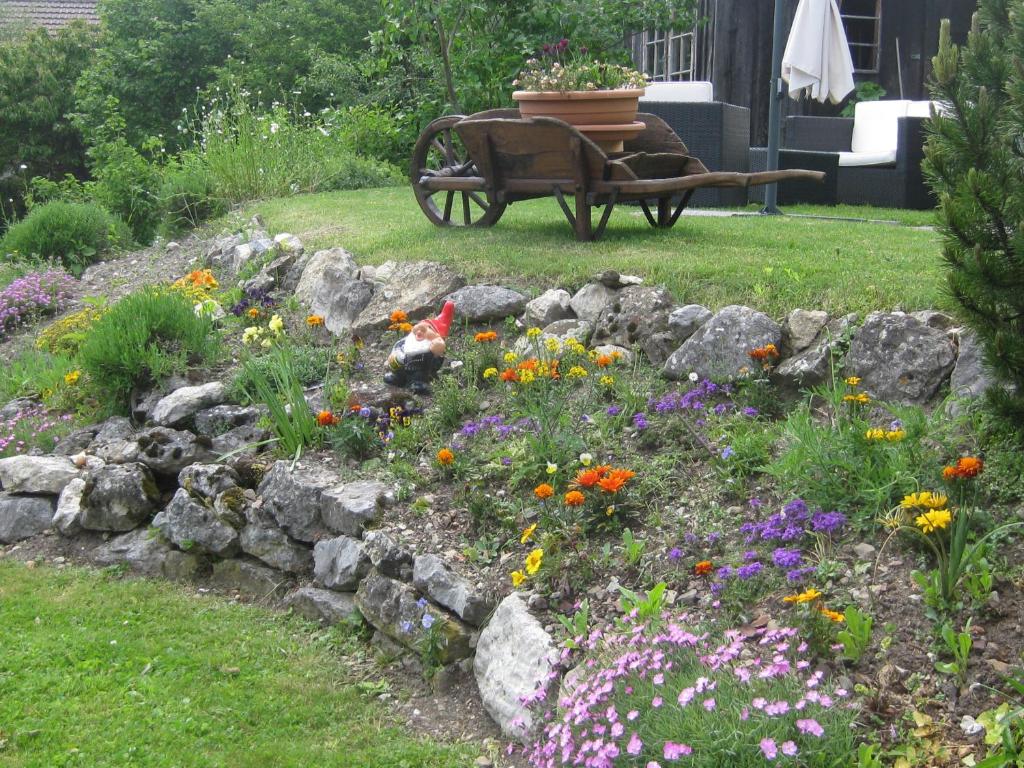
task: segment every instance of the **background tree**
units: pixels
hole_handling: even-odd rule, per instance
[[[1020,428],[1024,420],[1024,163],[1024,0],[981,0],[965,47],[961,52],[951,43],[948,20],[942,23],[939,51],[934,60],[934,97],[942,103],[943,111],[932,122],[926,153],[925,171],[940,200],[940,229],[944,238],[943,256],[948,266],[948,287],[968,325],[976,332],[984,347],[986,361],[1001,382],[1010,385],[1010,391],[998,387],[989,392],[1000,408]]]

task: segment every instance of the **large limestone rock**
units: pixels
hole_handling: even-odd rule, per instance
[[[669,315],[668,322],[670,331],[678,344],[682,344],[713,316],[712,312],[702,305],[690,304],[675,308]]]
[[[292,583],[291,577],[265,565],[242,558],[220,560],[214,564],[210,580],[211,585],[219,589],[236,591],[244,595],[262,599],[287,591]]]
[[[424,631],[424,615],[430,615],[429,623],[437,625],[441,641],[438,660],[444,665],[471,656],[469,627],[454,617],[425,601],[421,601],[416,592],[411,586],[382,575],[374,569],[361,582],[356,595],[356,603],[364,618],[378,630],[402,646],[418,652],[418,646]]]
[[[815,340],[822,329],[828,321],[828,313],[820,310],[793,309],[787,317],[782,327],[784,348],[791,353],[798,353],[808,348]]]
[[[10,544],[40,534],[51,526],[54,515],[54,498],[38,496],[17,496],[4,492],[0,492],[0,544]]]
[[[414,586],[440,605],[454,612],[460,619],[475,626],[480,626],[485,620],[493,606],[484,593],[470,582],[451,571],[440,557],[431,554],[416,556],[413,571],[413,582]]]
[[[374,521],[389,499],[391,489],[386,484],[376,481],[358,481],[334,488],[324,490],[321,497],[321,506],[323,521],[327,528],[333,533],[356,537],[360,536],[366,526]]]
[[[196,502],[185,489],[179,488],[166,508],[153,519],[153,526],[159,529],[167,539],[178,547],[187,551],[197,550],[221,557],[231,557],[240,550],[239,534],[236,527],[237,521],[229,516],[220,514],[217,510]]]
[[[972,398],[982,396],[995,382],[994,377],[984,364],[983,353],[983,348],[975,333],[969,330],[959,332],[958,339],[958,353],[955,366],[950,376],[950,389],[952,394],[961,398]]]
[[[313,551],[315,581],[320,586],[338,591],[355,591],[361,579],[369,572],[371,564],[362,544],[359,540],[346,536],[318,541]]]
[[[299,302],[321,315],[330,304],[330,290],[327,285],[355,280],[358,274],[358,266],[351,254],[341,247],[318,251],[306,261],[293,294]],[[327,270],[331,270],[329,277]]]
[[[548,683],[550,674],[558,661],[558,653],[553,640],[540,623],[529,611],[526,604],[518,594],[513,593],[503,600],[482,632],[478,641],[474,663],[474,671],[481,698],[487,711],[509,738],[525,739],[534,727],[533,712],[520,702]]]
[[[4,491],[11,493],[40,494],[58,495],[71,480],[81,476],[81,471],[68,458],[61,456],[43,456],[18,455],[0,459],[0,483]]]
[[[593,282],[584,286],[573,295],[570,301],[570,306],[577,318],[588,322],[592,324],[596,324],[602,313],[613,304],[618,292],[614,289],[610,288],[599,282]]]
[[[511,316],[517,316],[524,311],[527,299],[522,293],[500,286],[490,285],[471,285],[460,288],[447,296],[444,300],[454,301],[456,318],[473,323],[481,323],[496,320],[502,320]]]
[[[139,447],[136,441],[136,431],[130,420],[125,417],[116,416],[109,419],[101,425],[94,439],[89,447],[89,451],[107,463],[119,464],[138,461]]]
[[[354,595],[311,587],[302,587],[289,594],[283,602],[284,607],[290,608],[297,614],[311,621],[319,622],[323,626],[329,626],[351,620],[358,616]]]
[[[626,347],[636,344],[641,344],[654,334],[667,331],[669,327],[669,317],[673,304],[671,296],[664,287],[628,286],[618,291],[612,302],[598,315],[591,343],[595,345],[614,345]]]
[[[693,371],[700,377],[717,380],[732,380],[741,376],[751,365],[749,353],[752,349],[772,343],[779,347],[781,340],[781,330],[778,324],[762,313],[744,306],[731,305],[722,309],[703,325],[673,353],[665,363],[662,373],[665,377],[674,380],[686,378]]]
[[[383,531],[379,530],[366,531],[363,541],[364,548],[374,568],[381,574],[407,582],[412,580],[413,556],[409,551],[403,548],[391,537]]]
[[[178,475],[178,485],[194,496],[203,498],[212,501],[222,493],[240,486],[241,480],[237,472],[229,466],[222,464],[193,464],[184,468]]]
[[[556,321],[574,317],[570,305],[571,295],[563,289],[549,289],[536,298],[526,304],[523,322],[526,327],[537,327],[544,328]]]
[[[813,342],[800,352],[782,361],[774,370],[771,375],[773,383],[792,394],[827,382],[848,343],[851,330],[857,318],[857,314],[852,314],[831,321],[820,330]]]
[[[390,314],[397,309],[405,311],[411,321],[437,315],[441,309],[443,298],[461,288],[465,282],[463,278],[445,265],[427,261],[397,263],[385,282],[377,283],[372,297],[352,326],[352,332],[361,335],[386,329],[390,322]]]
[[[137,461],[146,465],[156,474],[167,477],[176,477],[185,467],[195,463],[209,462],[215,458],[209,438],[198,436],[190,432],[163,427],[154,427],[138,434],[136,440],[139,449]]]
[[[85,529],[90,530],[123,532],[131,530],[147,520],[155,511],[160,498],[160,494],[152,474],[144,465],[137,463],[111,464],[103,467],[89,477],[82,492],[80,525]]]
[[[260,418],[261,414],[260,409],[254,406],[219,405],[197,412],[194,417],[195,429],[198,434],[214,437],[224,434],[235,428],[243,426],[254,426]]]
[[[57,502],[56,512],[53,517],[53,527],[62,535],[70,537],[77,535],[82,529],[81,523],[82,517],[82,498],[86,484],[85,480],[81,478],[74,478],[62,490]]]
[[[876,399],[899,404],[925,404],[948,378],[955,362],[953,347],[945,332],[929,327],[914,317],[901,313],[876,312],[869,315],[852,340],[846,363],[846,374],[860,377],[862,390]]]
[[[328,532],[321,517],[321,499],[324,490],[341,485],[339,476],[323,468],[299,464],[292,470],[292,462],[282,460],[276,462],[261,482],[258,491],[263,500],[264,507],[273,517],[279,526],[294,539],[304,542],[311,542]]]
[[[178,388],[158,401],[149,416],[155,424],[162,426],[177,427],[187,423],[198,411],[222,404],[226,396],[226,386],[222,383],[217,381],[195,386],[190,386]]]
[[[286,535],[278,526],[266,520],[257,520],[250,518],[250,521],[240,533],[240,546],[242,551],[279,570],[294,573],[303,573],[309,571],[313,562],[313,553],[309,546],[295,541]]]
[[[323,280],[319,285],[312,304],[312,312],[323,317],[325,326],[330,332],[340,335],[347,333],[371,301],[376,288],[373,283],[357,279],[350,275],[347,268],[332,266],[327,268],[323,274]]]
[[[94,564],[105,567],[121,565],[126,565],[133,571],[149,577],[158,577],[164,575],[164,564],[172,548],[154,531],[145,527],[113,537],[93,550],[89,557]]]

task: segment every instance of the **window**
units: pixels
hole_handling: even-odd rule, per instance
[[[654,81],[688,81],[693,79],[694,71],[693,43],[694,35],[692,30],[684,32],[657,30],[650,30],[632,35],[633,56],[636,67]]]
[[[879,58],[881,33],[881,0],[840,0],[841,8],[840,12],[844,25],[856,73],[877,73],[879,69]]]

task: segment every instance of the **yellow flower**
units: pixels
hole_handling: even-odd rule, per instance
[[[537,548],[529,553],[525,560],[525,568],[528,575],[535,575],[541,566],[543,558],[543,549]]]
[[[605,375],[599,378],[599,384],[606,387],[610,387],[614,386],[615,380],[613,376],[609,375]]]
[[[885,438],[885,431],[881,429],[877,428],[868,429],[865,434],[866,439],[871,440],[881,440]]]
[[[254,319],[260,317],[260,309],[256,307],[250,307],[246,312],[247,316]]]
[[[525,544],[531,539],[535,532],[537,528],[537,524],[535,523],[529,526],[522,532],[520,540],[521,544]]]
[[[821,614],[830,620],[839,623],[845,621],[845,618],[843,614],[836,611],[830,610],[823,606],[819,610]]]
[[[549,352],[553,353],[557,353],[561,348],[561,344],[557,338],[553,337],[548,337],[544,343],[545,347]]]
[[[483,378],[486,379],[492,378],[497,376],[498,372],[497,368],[491,367],[484,370],[483,374]]]
[[[530,327],[526,332],[526,336],[531,339],[539,337],[543,333],[542,329],[535,327]]]
[[[572,366],[566,374],[568,378],[582,378],[588,376],[586,369],[580,366]]]
[[[547,474],[552,475],[556,473],[558,469],[558,465],[550,462],[547,462],[546,466],[546,470]]]
[[[910,494],[904,497],[900,506],[905,509],[925,508],[933,510],[945,508],[949,498],[944,494],[938,494],[928,491],[922,491],[922,492]]]
[[[506,364],[510,365],[515,363],[518,359],[518,356],[515,352],[509,351],[504,354],[503,359]]]
[[[526,575],[521,571],[517,570],[510,573],[513,588],[518,588],[526,579]]]
[[[893,442],[897,442],[902,440],[906,437],[906,433],[903,429],[894,430],[886,431],[885,436],[886,440]]]
[[[610,505],[606,508],[605,512],[606,516],[610,517],[614,515],[615,511],[615,507],[614,505]]]
[[[242,336],[242,340],[243,344],[247,345],[251,344],[257,340],[261,334],[261,328],[254,326],[250,326],[245,329]]]
[[[845,382],[848,386],[855,387],[859,385],[861,381],[861,378],[856,376],[851,376],[847,378],[846,377]]]
[[[312,314],[306,317],[306,324],[310,327],[322,326],[324,323],[324,318],[319,315]]]
[[[934,531],[943,529],[949,525],[952,519],[951,512],[947,509],[934,510],[923,513],[915,518],[916,525],[925,533],[930,533]]]
[[[818,590],[814,588],[810,588],[801,593],[784,597],[782,601],[789,603],[804,603],[813,601],[821,597],[822,593]]]
[[[64,380],[65,384],[69,385],[73,385],[77,383],[81,375],[80,371],[76,369],[68,373],[64,376]]]
[[[263,339],[260,343],[261,347],[265,349],[270,349],[272,346],[272,341],[269,339]]]
[[[278,315],[274,314],[268,324],[269,329],[276,334],[283,332],[284,324],[282,318]]]
[[[529,384],[535,381],[536,376],[534,372],[528,369],[525,369],[519,372],[519,382],[523,384]]]
[[[850,394],[844,396],[843,398],[844,402],[848,402],[860,404],[866,404],[870,402],[869,396],[862,392],[854,395]]]
[[[579,457],[580,462],[584,467],[589,466],[593,461],[593,456],[589,453],[581,453]]]
[[[576,339],[572,337],[565,339],[564,345],[569,351],[575,354],[582,354],[586,353],[586,347]]]

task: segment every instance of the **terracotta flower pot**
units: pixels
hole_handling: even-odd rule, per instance
[[[544,116],[556,118],[575,126],[607,152],[620,152],[623,148],[623,141],[634,136],[644,129],[644,123],[636,121],[639,97],[646,91],[642,88],[628,89],[554,92],[514,91],[513,98],[518,102],[520,114],[526,117]]]

